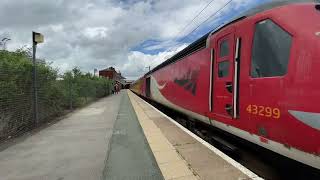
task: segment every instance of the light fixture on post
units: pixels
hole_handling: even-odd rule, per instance
[[[33,83],[33,96],[34,94],[33,101],[33,108],[34,120],[37,125],[38,123],[38,99],[36,75],[37,74],[36,69],[36,50],[37,44],[45,42],[44,41],[44,36],[41,34],[36,32],[32,32],[33,50],[33,77],[32,75]]]

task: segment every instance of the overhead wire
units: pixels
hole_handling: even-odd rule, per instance
[[[207,18],[206,20],[201,23],[194,29],[189,33],[183,37],[181,41],[185,40],[188,36],[197,30],[200,26],[206,22],[211,18],[213,17],[221,11],[234,0],[229,0],[228,2],[214,13]],[[211,0],[197,15],[193,18],[191,22],[186,25],[186,27],[194,21],[204,10],[205,9],[215,0]],[[174,46],[173,46],[166,51],[169,52],[173,50]],[[178,34],[182,32],[184,31],[179,32]],[[175,37],[174,39],[176,39]],[[167,57],[166,59],[168,59]],[[176,49],[177,51],[177,48]]]
[[[206,20],[201,23],[189,33],[183,37],[180,41],[183,41],[184,40],[190,35],[194,32],[202,25],[208,21],[210,19],[216,15],[221,11],[234,0],[229,0],[225,5],[220,8],[214,13],[207,18]],[[170,51],[174,48],[171,48],[167,51]]]
[[[191,34],[197,30],[200,26],[206,22],[217,14],[222,10],[229,4],[234,0],[229,0],[226,4],[217,11],[211,15],[204,21],[198,25],[198,26],[185,36],[184,37],[181,41],[185,40],[185,38],[186,38]]]
[[[199,11],[199,12],[191,21],[178,32],[176,36],[180,37],[179,36],[179,34],[183,32],[189,25],[193,23],[195,19],[199,17],[206,8],[214,1],[216,0],[212,0],[204,6],[205,7],[201,9],[203,10]]]

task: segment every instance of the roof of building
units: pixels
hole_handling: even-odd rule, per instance
[[[99,70],[99,72],[106,71],[115,71],[116,72],[115,68],[111,66],[112,67],[105,68],[107,69]]]
[[[127,78],[123,77],[120,71],[118,72],[116,71],[114,67],[110,66],[112,67],[109,67],[105,69],[99,71],[99,73],[102,72],[110,71],[114,72],[119,79],[125,79]]]

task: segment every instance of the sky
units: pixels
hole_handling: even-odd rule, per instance
[[[212,0],[168,0],[50,0],[0,0],[0,38],[8,37],[12,40],[7,42],[7,50],[13,51],[19,48],[31,47],[31,36],[32,30],[44,34],[45,42],[37,47],[37,57],[44,59],[62,73],[74,67],[78,67],[85,72],[92,72],[95,68],[99,70],[112,66],[121,72],[124,77],[131,80],[137,79],[148,71],[148,66],[154,67],[184,48],[192,42],[216,27],[239,15],[246,10],[271,0]],[[197,18],[191,21],[206,5],[207,7]]]

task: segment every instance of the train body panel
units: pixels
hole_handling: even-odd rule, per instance
[[[320,109],[317,104],[320,100],[320,84],[318,80],[320,65],[320,23],[316,22],[320,17],[320,11],[316,9],[314,3],[292,4],[274,8],[234,22],[224,27],[218,31],[208,36],[206,46],[174,62],[146,75],[138,81],[133,91],[141,95],[209,124],[283,155],[314,167],[320,169]]]
[[[197,113],[202,115],[206,115],[207,109],[207,98],[209,86],[209,73],[208,66],[210,66],[210,53],[208,49],[203,49],[194,54],[189,56],[184,59],[164,68],[157,71],[152,75],[156,80],[158,84],[158,88],[163,95],[170,101],[183,108]],[[156,95],[153,99],[157,100]]]

